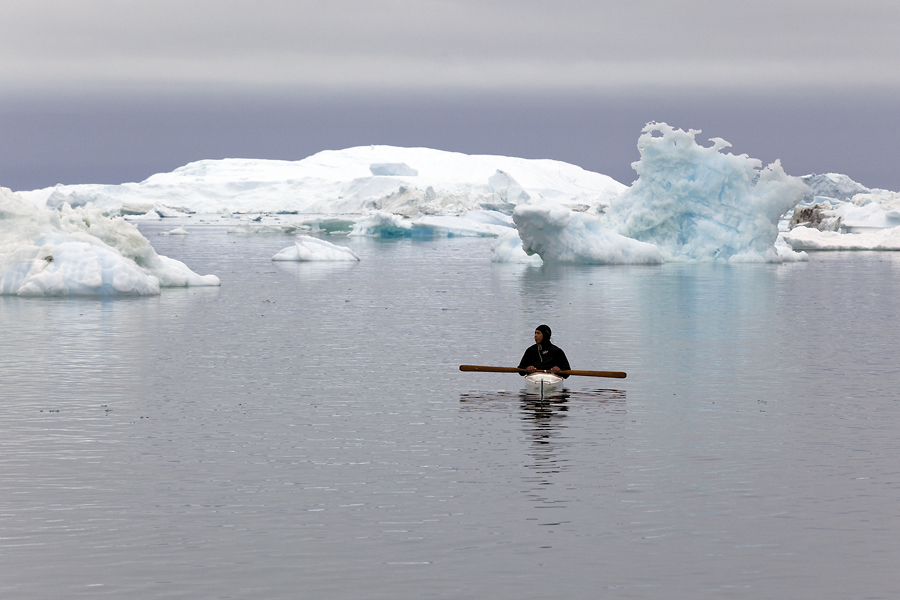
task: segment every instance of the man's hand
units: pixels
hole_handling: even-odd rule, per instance
[[[558,374],[560,371],[559,367],[555,366],[551,368],[550,372],[553,374]]]
[[[532,365],[531,365],[526,368],[527,373],[530,374],[534,373],[537,369]]]

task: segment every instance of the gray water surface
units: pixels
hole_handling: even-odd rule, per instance
[[[172,223],[140,225],[159,252],[222,279],[222,287],[165,290],[160,297],[111,300],[0,298],[0,598],[673,598],[895,598],[900,596],[900,425],[897,310],[900,303],[900,256],[886,253],[813,254],[809,263],[788,265],[688,265],[540,268],[489,263],[489,239],[402,240],[329,239],[352,247],[363,259],[355,264],[272,263],[269,257],[292,242],[290,236],[239,236],[189,220],[187,237],[156,236]],[[518,375],[458,372],[459,363],[515,366],[539,323],[548,323],[576,369],[627,371],[627,380],[570,377],[565,392],[547,402],[524,394]]]

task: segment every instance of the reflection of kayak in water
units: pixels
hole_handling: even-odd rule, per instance
[[[545,396],[562,388],[564,380],[564,378],[550,373],[536,372],[525,376],[527,387],[529,392]]]

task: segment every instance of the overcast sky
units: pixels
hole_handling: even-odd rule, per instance
[[[210,85],[244,87],[273,86],[299,89],[476,90],[606,90],[632,86],[772,87],[823,84],[900,87],[900,3],[895,0],[629,0],[625,1],[555,0],[31,0],[4,2],[0,14],[0,84],[6,89],[68,89],[95,86]]]
[[[787,132],[810,138],[800,141],[829,162],[820,169],[858,169],[850,145],[870,143],[876,131],[860,131],[860,111],[869,127],[896,128],[900,89],[900,4],[897,0],[752,0],[630,0],[626,2],[470,0],[289,1],[285,0],[9,0],[0,6],[0,185],[18,187],[144,177],[182,161],[237,155],[296,159],[318,150],[358,143],[392,143],[564,159],[589,168],[606,168],[598,156],[622,151],[619,170],[627,169],[643,122],[683,117],[675,126],[701,128],[736,145],[769,158],[790,156],[791,148],[781,151]],[[817,136],[807,117],[827,114],[834,142]],[[890,181],[887,154],[896,150],[885,147],[883,175]],[[756,97],[764,108],[748,118]]]

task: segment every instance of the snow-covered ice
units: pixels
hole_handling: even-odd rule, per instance
[[[323,240],[309,236],[304,235],[298,237],[293,245],[283,249],[272,257],[272,261],[360,261],[359,256],[349,248],[339,246]]]
[[[27,296],[108,295],[158,295],[161,287],[219,285],[219,279],[214,275],[200,276],[179,261],[157,254],[148,241],[134,226],[120,217],[112,218],[103,215],[101,209],[90,207],[73,209],[64,204],[59,211],[41,209],[8,189],[0,187],[0,294]]]
[[[468,155],[424,148],[401,148],[389,146],[365,146],[336,151],[324,151],[299,161],[240,159],[204,160],[188,164],[169,173],[156,174],[142,182],[117,185],[64,185],[22,193],[37,205],[58,208],[65,202],[77,207],[91,203],[107,210],[121,210],[126,206],[144,208],[157,214],[155,218],[192,211],[205,214],[238,212],[362,213],[368,210],[382,210],[407,216],[453,214],[482,209],[497,210],[510,213],[517,204],[530,200],[552,200],[573,207],[605,206],[626,187],[610,177],[555,160],[535,160],[498,156]]]
[[[658,247],[652,244],[625,237],[610,229],[603,219],[596,216],[573,212],[565,207],[530,204],[518,207],[513,215],[526,254],[538,254],[544,263],[581,264],[659,264],[663,262],[663,255]]]
[[[515,263],[528,264],[536,266],[541,266],[543,262],[539,255],[535,254],[530,255],[526,253],[523,247],[522,241],[517,230],[511,230],[501,235],[500,235],[491,248],[491,261],[497,263]]]
[[[832,231],[821,231],[817,229],[804,227],[797,227],[792,230],[782,234],[786,242],[795,250],[816,250],[820,251],[855,250],[900,251],[900,227],[884,229],[852,234],[842,234]]]

